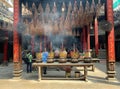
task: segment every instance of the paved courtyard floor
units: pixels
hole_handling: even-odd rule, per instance
[[[88,80],[87,82],[80,80],[43,80],[39,82],[37,79],[38,79],[38,76],[37,71],[30,73],[26,73],[26,66],[23,62],[23,69],[22,78],[17,80],[13,78],[12,71],[13,73],[13,63],[9,63],[9,65],[8,66],[4,66],[0,65],[0,89],[120,89],[120,62],[116,62],[116,80],[114,81],[109,81],[105,79],[107,75],[106,74],[106,64],[105,59],[101,59],[100,63],[95,63],[95,72],[91,71],[88,72]],[[47,70],[47,75],[56,76],[64,76],[65,74],[65,72],[60,70],[61,71],[55,71],[57,70],[51,68]],[[74,72],[72,72],[72,76],[74,76]],[[73,69],[74,71],[74,68]]]

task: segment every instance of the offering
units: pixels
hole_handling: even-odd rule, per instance
[[[36,60],[37,58],[36,62],[42,62],[42,52],[38,52],[37,54],[36,52]]]
[[[53,63],[54,61],[54,53],[55,52],[51,51],[48,56],[47,64],[48,63]]]
[[[60,52],[60,57],[59,62],[61,63],[65,63],[66,61],[67,53],[65,49],[64,50]]]

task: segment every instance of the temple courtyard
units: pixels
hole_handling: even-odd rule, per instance
[[[111,80],[109,81],[105,79],[107,75],[106,72],[106,60],[104,59],[100,59],[100,63],[95,63],[95,71],[88,71],[88,78],[87,76],[88,81],[87,82],[83,80],[46,80],[38,81],[38,75],[37,71],[33,71],[32,73],[26,73],[26,64],[23,63],[23,67],[22,78],[20,79],[14,79],[13,76],[13,63],[9,63],[8,66],[4,66],[0,65],[0,89],[32,89],[119,89],[120,87],[120,62],[116,62],[116,78],[115,80]],[[59,69],[49,68],[46,75],[45,76],[49,75],[52,76],[65,76],[65,72],[63,70]],[[71,76],[74,76],[74,71],[72,71],[71,74]],[[73,70],[75,69],[77,68],[73,68]],[[82,72],[81,73],[82,75]]]

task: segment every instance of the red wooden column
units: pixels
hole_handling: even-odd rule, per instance
[[[90,25],[88,25],[87,28],[87,51],[90,51]]]
[[[18,31],[17,27],[19,20],[19,0],[14,0],[14,24],[13,37],[13,57],[14,67],[13,76],[16,77],[20,77],[21,76],[21,72],[20,59],[20,55],[19,42],[19,35],[17,29]]]
[[[4,54],[3,61],[4,65],[7,65],[8,61],[8,39],[6,39],[4,43]],[[6,30],[5,34],[7,38],[8,36],[8,32]]]
[[[84,25],[83,30],[83,52],[87,51],[86,50],[87,45],[86,42],[86,27]]]
[[[107,52],[108,50],[107,54],[108,52],[107,63],[107,79],[111,79],[115,78],[115,47],[114,34],[114,26],[113,13],[113,0],[107,0],[107,7],[106,5],[107,9],[106,11],[107,13],[107,19],[111,24],[112,22],[113,27],[112,25],[112,28],[110,32],[108,32],[108,38],[107,36],[108,40],[108,48]]]
[[[95,42],[95,48],[96,58],[98,55],[99,46],[98,37],[98,22],[97,17],[95,17],[94,26],[94,30]]]

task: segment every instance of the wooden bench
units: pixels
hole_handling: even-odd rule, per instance
[[[95,64],[91,63],[79,63],[81,62],[77,63],[69,63],[71,62],[63,63],[55,62],[53,63],[34,63],[31,65],[38,67],[38,79],[39,81],[43,79],[81,79],[87,81],[87,77],[88,71],[87,67],[93,66]],[[70,66],[83,67],[84,68],[83,72],[84,70],[84,74],[79,78],[43,78],[42,75],[42,67],[49,67],[50,66],[61,67],[66,66]]]

